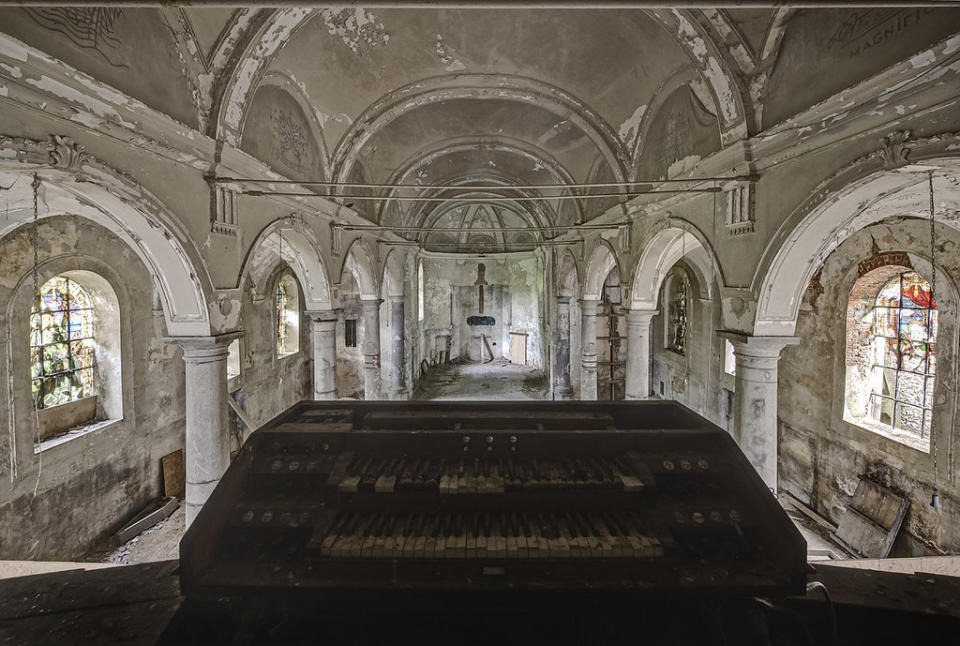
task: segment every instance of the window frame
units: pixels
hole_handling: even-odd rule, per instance
[[[938,311],[935,295],[931,295],[930,302],[926,307],[903,307],[904,276],[914,273],[927,287],[927,292],[931,291],[929,283],[913,270],[900,272],[885,282],[879,289],[872,308],[871,342],[874,346],[873,361],[870,366],[871,371],[880,370],[881,385],[888,380],[887,375],[892,370],[893,378],[893,395],[888,395],[871,388],[868,397],[868,416],[871,421],[916,436],[923,440],[929,436],[928,427],[932,425],[933,407],[932,394],[936,381],[935,368],[931,368],[931,358],[935,364],[937,355]],[[914,346],[918,343],[910,337],[904,335],[901,326],[903,311],[924,312],[923,323],[925,351],[922,361],[924,372],[904,368],[904,345]],[[900,398],[901,373],[914,375],[922,379],[922,404],[917,404]],[[877,362],[876,346],[881,338],[888,347],[891,341],[896,341],[896,367]],[[900,411],[904,407],[920,409],[920,433],[897,424],[902,418]],[[893,407],[890,424],[871,414],[875,399],[893,401]],[[897,306],[879,305],[882,294],[895,280],[897,284]],[[895,319],[897,337],[882,333],[878,313],[886,310],[888,322]],[[883,404],[879,403],[878,410],[883,410]]]
[[[32,407],[36,412],[49,410],[87,399],[94,398],[98,396],[96,380],[97,361],[95,347],[91,349],[91,357],[88,365],[84,365],[74,350],[74,344],[88,341],[95,346],[96,342],[96,313],[93,300],[88,290],[70,276],[61,273],[48,278],[40,287],[38,292],[33,295],[28,327],[28,344],[30,356],[30,380]],[[38,381],[42,383],[49,378],[67,375],[74,376],[83,371],[90,371],[89,384],[90,393],[68,399],[56,404],[39,406],[38,398],[34,391],[34,383]],[[80,366],[47,374],[44,365],[47,361],[45,348],[65,344],[68,364]],[[43,294],[55,288],[47,286],[58,280],[65,281],[67,302],[67,309],[43,309]],[[57,327],[66,334],[63,341],[43,342],[44,316],[53,316],[60,313],[61,320]],[[86,313],[89,318],[89,335],[75,338],[71,338],[72,317],[73,313]],[[78,308],[73,307],[74,300],[71,296],[71,292],[74,287],[82,294],[89,306]],[[40,351],[40,362],[32,361],[35,348]],[[39,362],[41,373],[36,378],[34,369]],[[33,342],[35,333],[41,342],[35,345]],[[33,327],[36,315],[39,327]]]

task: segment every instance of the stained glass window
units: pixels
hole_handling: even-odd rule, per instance
[[[914,272],[904,272],[890,280],[880,289],[874,305],[874,339],[869,416],[881,423],[925,437],[930,431],[933,402],[938,305],[928,283]]]
[[[277,282],[275,308],[275,324],[278,355],[286,355],[297,352],[299,348],[299,301],[296,284],[290,276],[284,276]]]
[[[36,409],[48,408],[94,395],[95,348],[94,344],[93,307],[90,297],[80,285],[64,276],[57,276],[46,282],[37,295],[30,315],[30,348],[32,395]]]
[[[688,282],[685,276],[677,276],[671,284],[672,293],[669,303],[669,337],[668,342],[669,348],[681,354],[685,353],[688,318]]]

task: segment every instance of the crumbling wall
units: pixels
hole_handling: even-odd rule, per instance
[[[876,8],[867,9],[801,9],[790,20],[764,96],[763,127],[773,125],[903,60],[948,36],[960,32],[960,14],[954,10],[926,7]]]
[[[170,28],[165,25],[160,8],[60,7],[0,8],[0,23],[4,32],[63,61],[91,76],[194,128],[199,126],[198,111],[195,104],[196,81],[187,77]]]
[[[681,270],[675,265],[661,287],[659,313],[651,319],[651,374],[650,385],[654,396],[678,401],[729,432],[733,433],[733,406],[734,378],[724,372],[724,342],[712,331],[721,328],[719,306],[714,306],[715,299],[704,299],[695,279],[687,272],[690,283],[685,353],[682,355],[667,347],[666,333],[668,309],[665,304],[665,290],[670,283],[670,277]]]
[[[429,257],[424,259],[424,320],[421,324],[427,361],[435,360],[437,349],[435,340],[437,336],[449,333],[451,337],[451,357],[468,356],[465,320],[468,316],[478,315],[477,265],[482,262],[485,267],[485,279],[488,285],[503,286],[500,290],[486,289],[484,314],[498,319],[495,325],[497,348],[494,355],[510,358],[510,330],[522,330],[527,332],[527,365],[538,368],[544,368],[544,343],[543,262],[534,255],[520,257],[452,258]],[[503,297],[496,299],[497,292]]]
[[[243,307],[241,313],[241,329],[245,332],[240,341],[240,376],[230,381],[230,395],[242,403],[245,414],[255,429],[298,401],[312,398],[312,355],[309,318],[301,316],[299,351],[285,356],[278,356],[275,301],[273,296],[276,292],[275,285],[281,274],[291,272],[284,266],[265,279],[270,281],[270,287],[262,291],[267,298],[254,298],[254,291],[248,284],[243,291]],[[302,287],[298,292],[299,298],[298,309],[303,312]],[[244,437],[252,430],[246,429]]]
[[[0,372],[12,376],[12,397],[0,396],[0,424],[11,432],[0,435],[0,559],[70,560],[84,553],[96,539],[113,532],[161,491],[160,457],[183,447],[184,427],[184,366],[178,346],[163,342],[166,331],[162,313],[156,308],[152,280],[133,250],[107,230],[80,218],[58,217],[42,220],[39,226],[41,281],[65,271],[81,269],[96,273],[109,282],[117,297],[121,316],[123,418],[35,454],[29,371],[29,311],[33,254],[29,241],[30,227],[21,227],[0,241],[4,271],[0,279],[0,322],[6,351],[0,354]]]
[[[955,285],[960,273],[960,235],[945,227],[938,227],[938,302],[940,310],[937,349],[934,431],[937,435],[940,494],[943,508],[938,512],[930,506],[934,480],[933,455],[844,420],[847,321],[850,293],[861,274],[877,270],[875,259],[885,259],[899,266],[907,262],[920,274],[929,277],[929,225],[920,219],[890,219],[859,231],[845,241],[828,258],[804,295],[796,330],[801,344],[784,349],[779,366],[779,485],[836,523],[853,496],[859,477],[867,477],[909,498],[911,505],[904,527],[906,537],[896,543],[894,555],[917,555],[941,550],[960,551],[960,515],[956,511],[960,496],[956,483],[956,463],[950,464],[948,447],[955,439],[957,431],[955,418],[957,309]]]

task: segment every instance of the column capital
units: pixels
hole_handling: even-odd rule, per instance
[[[203,362],[219,360],[227,356],[229,343],[243,336],[245,332],[241,330],[222,334],[209,336],[185,337],[164,337],[164,342],[179,345],[183,351],[183,360],[193,362]]]
[[[591,316],[595,316],[600,300],[598,299],[585,299],[581,298],[579,302],[584,315]]]
[[[796,345],[800,343],[800,338],[793,336],[754,336],[737,332],[721,330],[717,332],[718,336],[731,341],[734,347],[735,354],[748,357],[765,358],[779,358],[781,350],[788,345]]]
[[[627,324],[631,326],[636,325],[648,325],[654,315],[660,314],[658,309],[637,309],[629,309],[626,313]]]
[[[366,299],[362,298],[360,300],[361,307],[366,310],[371,309],[375,307],[378,308],[385,300],[381,298]]]
[[[303,314],[309,318],[314,322],[337,322],[339,317],[340,310],[334,309],[328,310],[304,310]]]
[[[559,304],[569,304],[569,303],[572,299],[572,297],[568,295],[557,295],[556,298],[556,302]]]

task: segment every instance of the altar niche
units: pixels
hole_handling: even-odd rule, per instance
[[[457,286],[453,288],[452,320],[454,324],[453,337],[454,354],[462,360],[474,362],[487,362],[504,356],[504,336],[508,331],[503,326],[503,321],[510,320],[510,296],[509,285],[483,285]]]

